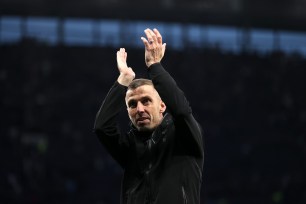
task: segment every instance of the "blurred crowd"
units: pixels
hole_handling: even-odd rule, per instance
[[[93,125],[96,113],[105,95],[118,76],[116,65],[116,47],[81,47],[49,46],[30,40],[25,40],[15,45],[0,45],[0,90],[1,94],[0,107],[0,154],[1,160],[0,175],[0,204],[71,204],[119,204],[120,185],[122,170],[107,153],[93,133]],[[187,48],[179,52],[169,48],[162,62],[164,66],[173,76],[189,100],[195,116],[201,124],[204,131],[205,158],[202,191],[202,203],[213,204],[271,204],[302,204],[306,203],[306,73],[306,59],[297,53],[289,55],[279,52],[263,54],[248,52],[236,54],[216,49],[197,49]],[[128,56],[128,65],[134,69],[137,77],[147,77],[143,49],[127,48]],[[128,118],[124,109],[120,116],[124,131],[128,126]]]

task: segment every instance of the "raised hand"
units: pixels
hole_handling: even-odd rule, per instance
[[[145,62],[148,68],[149,67],[153,64],[161,61],[164,55],[166,47],[166,43],[163,44],[162,41],[162,37],[158,30],[156,29],[151,30],[149,28],[143,31],[145,32],[147,38],[143,37],[141,37],[141,39],[143,42],[145,46]]]
[[[117,80],[121,85],[127,86],[132,82],[135,77],[135,74],[131,67],[128,67],[127,64],[127,53],[125,50],[125,48],[119,48],[121,49],[117,51],[117,66],[120,73],[120,74]]]

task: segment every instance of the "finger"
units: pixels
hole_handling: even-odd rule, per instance
[[[121,53],[121,47],[117,52],[117,56],[120,57]]]
[[[149,43],[147,39],[143,37],[141,37],[141,39],[143,42],[146,48],[149,46]]]
[[[127,56],[126,58],[127,54],[125,51],[125,48],[120,48],[119,55],[122,59],[126,60]]]
[[[149,33],[150,28],[149,30],[148,28],[144,30],[145,33],[148,41],[151,42],[149,41],[153,40],[150,32]]]
[[[147,39],[149,43],[150,44],[151,44],[155,41],[156,43],[156,37],[154,33],[151,29],[147,28],[148,29],[144,29],[146,30],[144,31],[146,35]]]
[[[154,34],[153,30],[149,29],[150,35],[151,35],[154,42],[157,42],[157,38],[155,32]]]
[[[120,59],[122,55],[122,51],[121,48],[118,52],[117,50],[117,60],[121,60]]]
[[[159,31],[155,28],[154,27],[153,31],[156,36],[157,40],[158,43],[161,44],[162,44],[162,37]]]

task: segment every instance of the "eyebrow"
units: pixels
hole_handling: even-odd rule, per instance
[[[142,97],[137,101],[143,101],[141,100],[147,99],[151,101],[152,101],[152,97],[148,96],[150,95],[146,95]],[[136,102],[136,100],[134,99],[130,99],[130,101],[129,99],[127,103],[129,107],[131,104]]]

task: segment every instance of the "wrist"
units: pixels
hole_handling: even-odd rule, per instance
[[[117,80],[118,83],[122,85],[128,87],[126,86],[130,86],[128,85],[133,81],[134,77],[128,75],[122,74],[120,74]]]
[[[151,68],[152,65],[160,63],[161,62],[151,62],[146,64],[148,69]]]
[[[160,61],[151,61],[146,63],[147,68],[150,68],[151,65],[158,63],[160,63]]]

